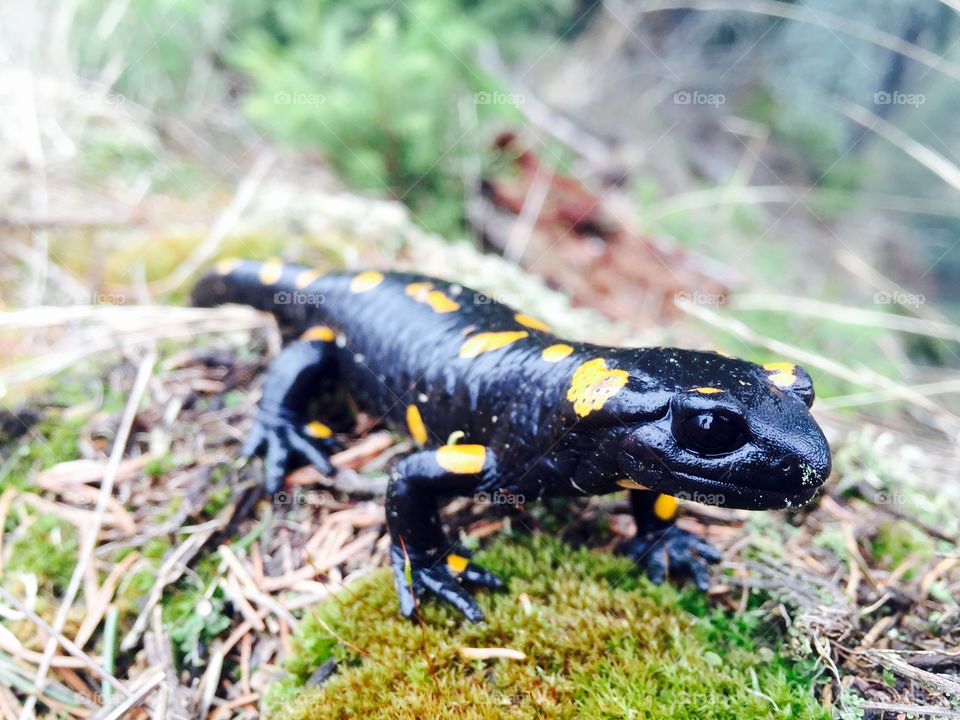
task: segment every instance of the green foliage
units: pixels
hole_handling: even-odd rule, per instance
[[[396,4],[382,0],[348,3],[325,0],[308,6],[291,0],[276,3],[264,22],[250,28],[229,54],[233,64],[250,77],[254,87],[244,102],[249,116],[267,133],[297,147],[320,149],[349,183],[361,189],[385,191],[409,205],[428,229],[458,234],[463,220],[464,176],[483,165],[492,130],[504,119],[515,118],[518,99],[508,95],[481,68],[475,57],[480,46],[526,35],[538,22],[537,3],[500,0],[484,3],[424,0]],[[558,22],[568,2],[553,1],[546,9]]]
[[[545,535],[498,542],[476,560],[510,580],[509,591],[479,595],[488,619],[484,625],[470,625],[433,601],[423,604],[424,626],[399,619],[392,581],[382,570],[320,607],[304,621],[289,668],[292,677],[272,687],[264,705],[270,717],[304,720],[329,717],[457,717],[708,718],[827,717],[809,692],[811,666],[790,663],[777,653],[774,634],[758,614],[749,612],[737,618],[710,607],[704,597],[696,591],[654,586],[637,575],[628,560],[584,549],[574,550]],[[506,647],[526,653],[526,660],[463,661],[456,650],[462,647]],[[338,672],[321,688],[303,686],[310,674],[330,657],[338,661]]]

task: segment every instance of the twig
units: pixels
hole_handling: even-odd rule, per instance
[[[960,683],[946,677],[917,668],[907,663],[895,651],[877,650],[867,650],[863,656],[897,674],[922,684],[926,687],[937,692],[943,693],[951,697],[960,697]]]
[[[34,694],[29,696],[21,713],[21,720],[28,720],[33,714],[37,693],[41,692],[57,645],[56,635],[61,633],[85,573],[87,564],[91,561],[108,500],[112,495],[114,480],[125,450],[140,402],[146,390],[156,358],[156,354],[152,349],[141,362],[111,450],[108,467],[101,485],[93,520],[84,536],[77,562],[52,627],[51,637],[47,642],[42,661],[35,680]]]
[[[243,695],[228,701],[219,706],[211,715],[209,720],[220,720],[230,717],[231,710],[256,702],[260,697],[260,693],[256,692],[248,692]]]
[[[929,715],[939,719],[951,719],[960,718],[960,712],[951,709],[947,707],[925,706],[907,704],[874,702],[870,701],[862,701],[858,703],[858,707],[868,710],[874,710],[884,713],[893,713],[911,715]]]
[[[165,673],[164,669],[159,669],[138,685],[130,696],[113,708],[105,708],[91,716],[91,720],[121,720],[129,711],[143,703],[145,699],[164,679]]]
[[[282,576],[265,577],[261,585],[264,591],[273,593],[288,589],[300,581],[311,579],[337,565],[349,559],[362,549],[375,542],[379,534],[379,530],[370,530],[360,535],[353,541],[346,545],[333,555],[324,559],[322,562],[306,565]]]

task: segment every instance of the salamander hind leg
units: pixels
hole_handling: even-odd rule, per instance
[[[500,589],[503,585],[497,576],[474,564],[462,549],[448,541],[443,531],[438,513],[439,497],[468,494],[496,474],[496,461],[490,449],[480,445],[447,445],[434,450],[421,450],[405,457],[396,464],[388,486],[386,502],[387,522],[392,541],[390,553],[391,564],[402,615],[409,618],[414,615],[418,599],[427,592],[453,606],[472,622],[481,622],[485,616],[464,585]]]
[[[336,472],[328,457],[337,447],[330,427],[311,416],[311,409],[322,390],[333,387],[337,376],[336,359],[332,344],[332,330],[327,334],[315,330],[304,335],[304,339],[285,348],[270,366],[258,412],[243,448],[243,454],[248,457],[256,456],[264,458],[264,486],[266,493],[275,494],[280,490],[286,475],[297,468],[312,464],[325,474],[331,475]]]

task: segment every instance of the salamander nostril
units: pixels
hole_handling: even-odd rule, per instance
[[[780,461],[776,468],[777,473],[784,478],[792,478],[798,476],[800,473],[800,461],[798,457],[794,455],[790,455]]]

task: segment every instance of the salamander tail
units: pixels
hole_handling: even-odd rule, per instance
[[[191,294],[192,304],[199,307],[210,307],[226,304],[243,304],[274,314],[284,333],[298,333],[309,325],[323,299],[321,295],[311,292],[313,285],[319,274],[303,266],[283,264],[279,261],[260,262],[235,260],[223,260],[197,282]]]

